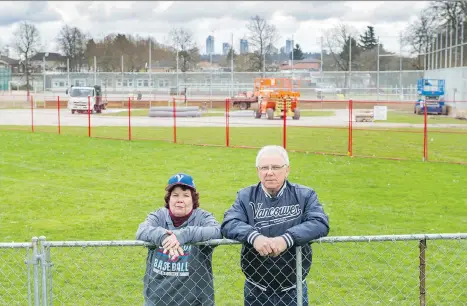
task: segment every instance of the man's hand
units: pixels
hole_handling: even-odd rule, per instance
[[[287,249],[287,243],[284,237],[278,236],[280,237],[269,238],[270,246],[272,250],[272,256],[274,257],[278,256],[284,251]]]
[[[273,252],[273,251],[270,245],[270,238],[260,235],[254,241],[253,246],[256,250],[261,256],[266,256]]]

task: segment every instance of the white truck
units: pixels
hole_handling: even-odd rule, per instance
[[[92,87],[77,86],[73,86],[68,90],[66,92],[68,96],[68,102],[67,106],[73,115],[75,113],[87,113],[89,108],[92,113],[101,113],[105,108],[106,110],[107,103],[103,101],[102,97],[101,86],[96,85]]]
[[[320,98],[324,95],[322,94],[342,94],[342,89],[340,88],[338,88],[334,85],[332,84],[320,83],[318,84],[316,89],[317,97]]]

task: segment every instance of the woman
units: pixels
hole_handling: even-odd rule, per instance
[[[182,172],[171,177],[166,188],[165,207],[150,213],[145,221],[139,225],[136,235],[136,239],[152,243],[156,246],[148,249],[146,272],[144,278],[144,291],[145,305],[190,305],[214,305],[214,294],[212,270],[212,246],[196,246],[187,244],[221,238],[220,225],[211,213],[199,208],[199,197],[192,177]]]

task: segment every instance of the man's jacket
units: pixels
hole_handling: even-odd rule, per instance
[[[286,291],[296,287],[296,246],[302,246],[303,270],[303,280],[308,275],[312,260],[312,250],[309,241],[326,236],[329,232],[329,222],[328,217],[324,212],[315,192],[312,188],[286,181],[284,185],[276,197],[272,197],[265,191],[260,183],[244,188],[237,193],[237,197],[233,205],[225,213],[221,227],[221,231],[224,237],[242,242],[241,261],[241,266],[248,282],[265,291]],[[261,235],[272,237],[282,236],[287,243],[287,249],[277,257],[268,256],[263,257],[253,248],[254,241]]]

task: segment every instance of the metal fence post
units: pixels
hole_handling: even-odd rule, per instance
[[[44,252],[43,256],[45,265],[46,265],[46,275],[47,277],[46,284],[48,292],[47,296],[48,298],[48,305],[52,305],[53,303],[53,297],[52,292],[53,294],[52,285],[52,267],[53,265],[51,261],[50,248],[47,244],[44,236],[44,249],[43,247]]]
[[[31,251],[29,247],[27,249],[27,253],[25,263],[27,266],[27,282],[28,306],[32,306],[31,286],[31,268],[32,260]]]
[[[426,259],[425,255],[426,245],[426,239],[424,239],[419,241],[419,246],[420,252],[419,259],[420,263],[419,268],[419,278],[420,282],[419,286],[420,294],[419,298],[420,300],[420,306],[425,306],[426,304],[426,289],[425,285],[426,267]]]
[[[50,247],[47,246],[45,249],[45,256],[48,268],[47,273],[49,283],[48,281],[48,285],[49,295],[48,293],[49,301],[49,305],[52,306],[53,302],[53,297],[52,292],[53,294],[52,285],[52,265],[50,251]]]
[[[40,297],[39,290],[39,276],[38,263],[39,259],[38,248],[38,240],[37,236],[32,238],[33,252],[32,258],[33,270],[33,280],[34,300],[34,304],[35,306],[39,306],[40,302],[39,297]]]
[[[43,306],[47,305],[47,263],[45,259],[45,251],[44,249],[45,239],[44,235],[39,237],[40,245],[40,253],[39,258],[40,260],[42,285],[41,287],[42,291],[42,300]]]
[[[303,306],[303,282],[302,275],[303,277],[302,268],[302,250],[301,246],[297,246],[296,249],[296,267],[297,287],[297,306]]]

